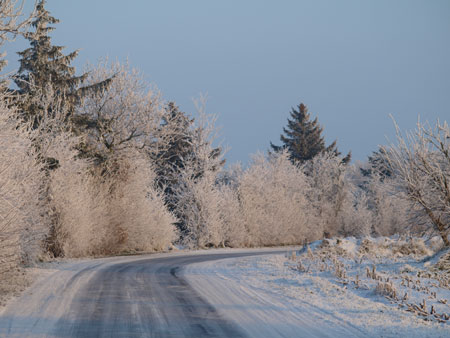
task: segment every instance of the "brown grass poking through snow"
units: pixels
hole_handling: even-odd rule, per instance
[[[295,264],[288,263],[291,268],[301,273],[321,278],[332,280],[335,285],[343,286],[342,290],[356,293],[360,290],[380,301],[395,305],[399,308],[415,314],[428,321],[434,321],[442,323],[449,323],[450,317],[448,313],[449,281],[450,253],[444,251],[439,259],[435,264],[431,265],[425,258],[431,259],[433,252],[421,238],[400,239],[396,238],[367,238],[360,240],[352,238],[344,239],[327,239],[303,249],[299,255],[290,255]]]
[[[4,273],[3,273],[0,279],[0,314],[3,306],[4,307],[10,299],[18,295],[31,284],[32,278],[27,273],[25,269],[17,268]]]

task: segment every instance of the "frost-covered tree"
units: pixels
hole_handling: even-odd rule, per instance
[[[157,140],[148,152],[150,157],[154,164],[157,177],[157,183],[160,188],[164,190],[166,200],[170,209],[174,210],[177,203],[174,194],[174,189],[178,184],[178,180],[181,172],[185,167],[185,161],[193,156],[193,145],[194,119],[189,117],[176,106],[174,102],[169,102],[166,106],[159,131]]]
[[[190,150],[182,160],[183,168],[179,172],[173,191],[174,212],[179,220],[178,226],[181,233],[181,239],[186,245],[197,247],[224,246],[223,227],[220,216],[220,194],[218,190],[217,181],[218,174],[224,163],[222,149],[213,145],[218,135],[218,130],[215,125],[217,116],[205,113],[205,98],[201,97],[199,101],[195,101],[199,115],[197,122],[190,134],[190,140],[191,146]]]
[[[44,214],[41,202],[42,198],[42,187],[41,183],[44,178],[41,164],[31,146],[32,134],[26,126],[18,126],[15,117],[15,111],[11,108],[6,106],[4,98],[0,96],[0,272],[2,276],[6,271],[14,268],[22,262],[29,262],[38,254],[41,241],[46,232]]]
[[[123,251],[155,251],[167,250],[177,238],[177,234],[175,226],[177,219],[168,209],[164,200],[164,194],[155,183],[156,175],[145,153],[135,150],[131,150],[121,155],[123,156],[117,160],[124,163],[118,163],[118,167],[123,169],[115,174],[120,176],[110,178],[110,185],[106,184],[107,192],[112,193],[107,204],[107,214],[103,218],[105,227],[110,228],[112,233],[119,237],[113,238],[116,242],[112,246],[116,252]]]
[[[7,271],[14,269],[21,263],[32,261],[39,252],[41,242],[46,232],[44,213],[42,207],[42,189],[41,182],[43,178],[42,164],[37,160],[37,155],[31,147],[32,133],[26,125],[18,125],[15,116],[17,112],[14,106],[6,103],[10,101],[10,95],[7,90],[7,82],[6,78],[0,78],[0,85],[0,273],[3,277]],[[12,0],[0,1],[0,47],[12,40],[19,34],[23,34],[34,16],[34,12],[25,18],[22,12],[23,2]],[[1,53],[0,60],[0,71],[6,64],[6,60],[3,59],[6,53]]]
[[[45,202],[49,223],[49,233],[46,239],[46,248],[52,256],[79,256],[116,253],[127,251],[146,251],[166,248],[171,244],[174,234],[173,224],[176,220],[166,207],[162,194],[154,185],[155,177],[152,166],[142,148],[159,125],[158,115],[160,111],[158,97],[147,91],[138,91],[139,87],[135,86],[140,80],[126,71],[118,73],[110,87],[101,92],[94,93],[77,108],[76,114],[88,114],[90,121],[99,116],[95,109],[100,102],[104,104],[102,114],[110,119],[107,128],[104,124],[98,129],[90,129],[77,135],[66,128],[67,105],[59,104],[60,98],[51,96],[51,91],[40,97],[40,105],[43,109],[43,118],[33,132],[33,149],[39,149],[39,157],[57,159],[57,165],[46,171],[42,183],[45,193],[41,200]],[[80,156],[80,145],[102,156],[102,161],[94,156]],[[104,69],[98,68],[99,76],[104,73]],[[92,72],[92,77],[98,73]]]
[[[403,134],[396,124],[397,143],[384,148],[384,158],[393,174],[398,191],[402,192],[411,204],[411,208],[416,212],[416,220],[429,225],[431,229],[437,232],[441,237],[446,247],[450,246],[449,236],[450,222],[450,130],[447,122],[441,123],[437,122],[434,127],[418,122],[416,130]]]
[[[385,150],[381,148],[371,154],[368,158],[368,164],[370,165],[360,169],[362,174],[365,176],[375,176],[382,180],[386,177],[391,177],[392,173],[389,167],[388,163],[386,163],[385,156],[387,154],[384,154]]]
[[[94,205],[89,194],[89,190],[93,182],[88,180],[89,162],[77,157],[76,144],[80,141],[69,132],[61,130],[57,133],[53,132],[59,121],[53,121],[49,118],[45,118],[40,125],[39,139],[40,153],[44,156],[50,158],[58,158],[58,165],[47,171],[43,183],[45,190],[44,200],[49,223],[49,231],[45,241],[45,248],[48,254],[53,257],[70,256],[72,251],[67,248],[67,243],[74,247],[80,247],[79,243],[86,247],[92,245],[89,239],[88,225]],[[47,129],[44,124],[53,123],[52,127]]]
[[[47,157],[58,158],[58,166],[47,173],[44,181],[47,187],[46,201],[50,220],[50,232],[46,242],[48,251],[54,256],[81,257],[79,256],[113,254],[132,251],[148,251],[165,249],[169,247],[175,235],[174,224],[176,220],[166,207],[162,194],[155,185],[155,174],[144,151],[134,148],[118,150],[99,166],[94,159],[80,157],[77,149],[81,136],[76,137],[70,132],[63,130],[54,133],[55,127],[45,127],[50,120],[46,118],[38,131],[42,138],[40,142],[42,154]]]
[[[366,222],[360,224],[351,221],[356,207],[361,211],[365,208],[364,199],[360,194],[358,204],[355,204],[353,187],[347,176],[347,167],[340,157],[337,156],[333,153],[326,152],[317,156],[303,166],[303,168],[310,186],[310,190],[308,194],[308,199],[311,204],[310,213],[314,214],[316,225],[323,231],[325,236],[348,235],[360,235],[369,233]]]
[[[174,223],[175,219],[165,206],[162,195],[155,187],[154,182],[155,176],[144,154],[132,150],[122,153],[112,161],[107,162],[109,166],[115,166],[107,171],[111,173],[105,177],[98,173],[101,169],[90,165],[89,161],[78,157],[74,147],[69,147],[67,143],[78,144],[67,132],[64,140],[62,133],[48,148],[49,155],[61,158],[59,168],[50,172],[50,192],[52,197],[51,204],[53,215],[58,218],[48,242],[50,251],[56,256],[77,257],[93,255],[117,254],[123,252],[148,251],[167,249],[175,238]]]
[[[36,7],[35,17],[31,24],[35,31],[24,33],[24,37],[29,41],[30,47],[19,53],[20,59],[20,65],[17,75],[13,78],[18,88],[17,92],[18,96],[17,100],[20,110],[21,117],[27,121],[31,121],[36,129],[45,114],[57,108],[51,106],[46,108],[50,110],[44,113],[43,108],[39,103],[41,96],[48,96],[49,90],[55,98],[60,98],[59,105],[63,104],[68,120],[72,115],[76,105],[87,95],[108,85],[109,79],[103,79],[96,83],[92,83],[88,86],[82,86],[88,74],[75,75],[76,70],[71,64],[78,54],[78,50],[65,55],[61,52],[65,47],[52,45],[49,33],[55,28],[51,25],[60,22],[45,9],[46,0],[40,0]]]
[[[132,69],[126,64],[114,63],[110,64],[106,61],[96,67],[92,67],[86,80],[86,85],[94,85],[105,78],[112,78],[110,84],[101,90],[92,93],[85,98],[82,104],[77,107],[73,121],[83,141],[78,148],[82,157],[94,159],[98,165],[114,157],[116,153],[133,149],[142,149],[153,150],[155,145],[155,139],[162,137],[159,128],[164,112],[164,104],[158,91],[149,87],[138,70]]]
[[[221,224],[221,234],[223,237],[223,245],[229,247],[244,247],[252,244],[249,234],[244,222],[242,206],[238,187],[230,184],[219,184],[217,188],[219,192],[219,217]]]
[[[175,237],[174,224],[177,220],[167,208],[162,193],[155,184],[156,176],[153,167],[146,154],[160,135],[159,127],[163,111],[163,104],[158,93],[149,89],[138,72],[118,63],[111,65],[104,63],[90,71],[85,83],[97,83],[97,79],[114,76],[109,86],[88,95],[76,109],[73,121],[78,126],[84,126],[76,137],[77,141],[68,149],[72,149],[72,157],[62,154],[53,154],[71,160],[61,161],[60,166],[51,175],[51,190],[58,220],[55,239],[60,255],[79,256],[95,254],[109,254],[127,251],[145,251],[167,249]],[[86,168],[77,170],[77,164]],[[67,185],[73,186],[68,190]]]
[[[394,234],[402,234],[408,226],[410,216],[410,207],[402,193],[396,188],[395,179],[392,174],[386,175],[388,169],[386,164],[382,161],[377,159],[375,162],[370,160],[366,162],[349,167],[349,178],[354,186],[353,190],[359,196],[358,201],[364,199],[370,214],[365,217],[369,222],[370,233],[375,236],[390,236]],[[377,158],[375,154],[371,158]],[[375,152],[378,154],[384,152]],[[383,165],[378,164],[383,163]]]
[[[162,132],[162,142],[168,144],[162,147],[161,151],[155,154],[155,160],[161,168],[161,176],[163,176],[163,172],[169,172],[183,169],[184,165],[184,160],[191,155],[193,147],[192,143],[194,124],[194,119],[189,117],[186,113],[180,111],[178,106],[173,102],[169,102],[165,108],[165,112],[162,117],[161,130],[166,132]]]
[[[255,156],[249,168],[244,171],[239,181],[240,182],[238,190],[244,223],[248,233],[248,245],[256,246],[296,244],[303,243],[305,239],[312,240],[319,238],[322,234],[320,229],[312,222],[309,216],[309,206],[306,197],[309,191],[309,186],[305,175],[298,166],[290,162],[288,152],[284,152],[273,154],[266,159],[261,153]]]
[[[27,18],[23,18],[23,1],[13,0],[2,0],[0,3],[0,48],[7,42],[13,40],[16,36],[25,32],[35,14],[34,10]],[[6,52],[0,51],[0,72],[6,65],[8,61],[3,58],[6,56]],[[4,78],[0,78],[0,90],[3,91],[7,88],[7,80]]]
[[[307,107],[302,103],[297,106],[297,110],[293,107],[290,113],[291,117],[288,121],[287,127],[283,129],[285,135],[281,134],[280,139],[283,145],[277,146],[271,143],[271,147],[273,151],[278,152],[282,150],[287,149],[289,153],[291,161],[296,162],[300,164],[312,159],[317,155],[325,152],[332,153],[339,157],[340,153],[337,149],[335,141],[328,146],[325,146],[325,142],[322,135],[323,129],[318,122],[317,117],[313,120],[311,120]],[[346,163],[350,161],[351,156],[350,153],[342,160]]]
[[[411,217],[410,211],[410,207],[403,192],[396,191],[395,177],[391,179],[383,176],[379,176],[373,175],[371,179],[369,180],[367,193],[369,206],[371,209],[373,215],[372,220],[372,233],[376,235],[386,236],[390,236],[394,234],[400,234],[404,233],[408,226],[409,221]]]

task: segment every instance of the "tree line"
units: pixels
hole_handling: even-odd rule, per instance
[[[449,156],[450,133],[447,123],[438,123],[433,127],[419,122],[416,130],[404,136],[398,128],[398,143],[382,147],[360,165],[350,164],[351,154],[343,156],[338,150],[336,141],[326,146],[317,118],[313,119],[303,103],[292,109],[279,146],[271,143],[267,154],[256,154],[246,169],[237,164],[225,167],[224,150],[214,145],[217,132],[215,116],[206,114],[203,99],[197,102],[199,116],[196,120],[180,109],[175,102],[165,102],[156,88],[149,86],[138,71],[126,64],[104,61],[79,75],[71,64],[79,52],[63,53],[63,46],[53,46],[50,33],[58,22],[47,10],[45,0],[38,1],[34,12],[24,20],[16,0],[0,2],[0,37],[2,45],[20,34],[29,42],[29,48],[19,53],[19,70],[1,81],[0,123],[0,271],[7,271],[21,264],[45,257],[76,257],[141,251],[166,250],[176,244],[191,248],[256,246],[298,244],[330,236],[390,235],[407,231],[437,233],[448,247],[448,229],[450,221]]]

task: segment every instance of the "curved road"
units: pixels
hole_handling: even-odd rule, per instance
[[[224,318],[185,281],[179,272],[185,265],[207,261],[271,253],[266,251],[242,253],[225,253],[201,255],[195,254],[178,254],[158,256],[146,256],[124,257],[94,260],[84,263],[62,264],[58,270],[37,283],[20,298],[8,307],[0,318],[0,337],[194,337],[243,337],[244,333],[236,325]]]

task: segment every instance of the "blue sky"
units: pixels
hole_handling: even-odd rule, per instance
[[[105,56],[121,60],[128,58],[131,65],[141,70],[148,81],[158,86],[166,100],[174,100],[185,111],[193,113],[192,99],[200,93],[208,93],[208,111],[219,114],[224,143],[231,147],[227,157],[229,163],[239,161],[246,163],[251,153],[268,150],[270,140],[277,144],[291,107],[304,102],[322,125],[328,143],[336,139],[342,153],[351,150],[356,160],[364,160],[380,144],[386,144],[386,136],[393,138],[394,128],[388,114],[393,115],[404,130],[413,128],[420,113],[421,120],[450,120],[450,0],[308,0],[239,0],[119,0],[49,0],[47,7],[53,15],[61,20],[52,35],[54,44],[67,46],[66,53],[76,49],[82,49],[74,64],[79,70],[87,62],[95,63]],[[13,51],[25,49],[26,45],[22,40],[8,47],[9,70],[18,66]]]

